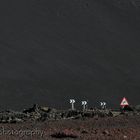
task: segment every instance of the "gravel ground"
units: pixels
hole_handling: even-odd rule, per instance
[[[18,139],[25,140],[53,140],[57,139],[70,140],[76,139],[77,140],[119,140],[123,139],[132,140],[140,140],[140,121],[139,116],[120,116],[116,117],[96,118],[81,120],[62,120],[56,121],[36,122],[30,122],[14,124],[0,124],[0,140],[20,140]]]

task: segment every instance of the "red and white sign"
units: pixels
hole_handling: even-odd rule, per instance
[[[125,107],[123,106],[128,106],[129,104],[126,98],[124,97],[121,102],[120,105],[120,106]]]

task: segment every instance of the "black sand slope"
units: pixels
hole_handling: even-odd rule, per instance
[[[0,2],[0,106],[17,109],[36,103],[57,107],[69,107],[68,98],[74,98],[78,100],[85,99],[89,100],[90,105],[95,105],[97,101],[104,100],[108,102],[109,106],[117,106],[123,96],[126,96],[132,104],[140,104],[140,0],[21,0],[4,0]]]

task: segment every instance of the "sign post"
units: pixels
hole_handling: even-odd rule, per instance
[[[75,110],[74,106],[75,100],[74,99],[70,99],[71,109],[74,110]]]
[[[125,106],[129,106],[129,104],[126,98],[124,96],[120,104],[120,105],[123,109]]]
[[[100,102],[101,107],[103,110],[106,109],[106,102]]]
[[[82,101],[83,111],[85,111],[87,106],[87,101]]]

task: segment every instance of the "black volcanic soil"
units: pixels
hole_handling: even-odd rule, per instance
[[[0,140],[16,140],[20,139],[31,140],[38,140],[36,139],[43,140],[55,140],[59,139],[66,140],[74,140],[72,139],[79,140],[125,140],[123,139],[132,140],[139,140],[140,138],[140,120],[139,116],[121,116],[121,115],[117,117],[95,118],[83,120],[71,120],[47,121],[42,123],[40,122],[30,122],[15,124],[0,124],[0,129],[5,130],[6,133],[8,130],[12,131],[22,131],[22,132],[26,130],[26,132],[32,130],[35,132],[35,130],[38,130],[43,131],[43,135],[41,137],[39,132],[37,135],[37,133],[32,136],[25,134],[27,135],[18,135],[18,133],[9,136],[8,134],[3,136],[1,132]],[[60,134],[64,134],[68,136],[72,136],[76,138],[73,138],[68,137],[62,138],[55,138],[54,135],[56,134]]]
[[[94,105],[97,101],[106,100],[109,104],[109,106],[116,106],[123,96],[126,96],[132,104],[139,104],[140,92],[140,72],[140,46],[140,7],[140,0],[55,0],[25,0],[21,1],[17,0],[4,0],[0,2],[0,106],[16,109],[22,109],[35,103],[52,106],[53,107],[68,107],[69,105],[67,101],[71,98],[91,100],[89,104]]]

